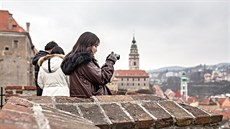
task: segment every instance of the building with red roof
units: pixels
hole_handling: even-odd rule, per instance
[[[0,10],[0,69],[1,67],[0,74],[1,81],[0,82],[0,86],[3,87],[11,85],[23,86],[32,85],[34,84],[33,75],[33,67],[31,63],[33,61],[31,60],[34,55],[34,46],[31,39],[29,32],[29,23],[26,23],[27,27],[27,30],[23,29],[16,21],[13,17],[13,16],[9,11],[5,10]]]
[[[133,37],[132,44],[130,49],[129,60],[129,70],[116,70],[115,73],[114,77],[119,81],[117,81],[118,89],[128,90],[135,91],[136,91],[140,89],[149,89],[149,77],[148,73],[144,70],[140,70],[139,63],[139,56],[138,49],[136,43],[135,37]]]
[[[6,32],[26,32],[16,21],[13,17],[11,13],[8,12],[10,11],[4,10],[0,10],[0,20],[1,18],[0,23],[0,31],[3,32],[3,31]]]

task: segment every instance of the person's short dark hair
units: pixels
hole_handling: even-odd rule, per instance
[[[50,50],[59,45],[55,42],[53,41],[52,41],[48,43],[47,43],[45,47],[45,50]]]
[[[53,48],[51,52],[51,54],[61,54],[65,55],[64,51],[61,47],[57,46]]]

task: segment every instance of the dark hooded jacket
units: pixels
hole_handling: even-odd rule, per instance
[[[101,95],[111,95],[111,93],[106,84],[109,83],[112,76],[114,72],[114,66],[113,68],[114,63],[113,61],[107,60],[105,64],[100,68],[96,60],[92,54],[88,53],[78,53],[73,55],[69,54],[65,57],[61,65],[61,67],[63,71],[66,75],[69,75],[70,83],[70,96],[75,97],[80,97],[87,98],[92,96]]]
[[[37,65],[39,59],[42,57],[48,55],[46,54],[50,54],[48,52],[40,50],[35,56],[32,61],[33,66],[34,64],[35,76],[36,81],[37,80],[39,69],[38,63]]]

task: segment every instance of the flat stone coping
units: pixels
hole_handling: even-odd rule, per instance
[[[113,95],[111,96],[95,96],[86,99],[74,97],[42,97],[38,96],[16,97],[10,97],[9,99],[0,112],[0,125],[6,129],[74,129],[78,128],[85,129],[95,129],[99,128],[104,129],[131,129],[176,128],[185,128],[195,127],[196,129],[213,128],[218,127],[223,118],[223,115],[212,114],[202,109],[185,104],[180,104],[170,100],[151,95]]]

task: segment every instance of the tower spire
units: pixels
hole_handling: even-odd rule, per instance
[[[133,37],[132,43],[135,44],[136,42],[134,34]]]
[[[138,48],[137,47],[134,32],[133,34],[132,45],[131,45],[129,57],[129,69],[132,70],[138,70],[139,68],[139,59]]]
[[[136,43],[135,38],[135,32],[133,32],[133,38],[132,42],[133,44]]]

